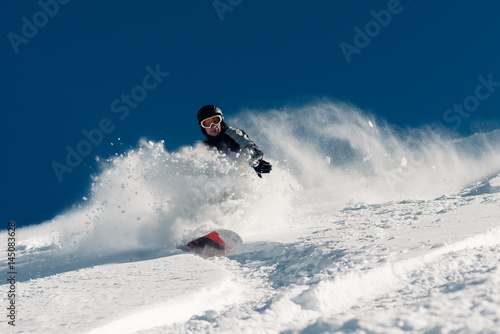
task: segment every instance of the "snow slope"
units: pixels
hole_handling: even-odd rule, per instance
[[[461,139],[433,127],[401,130],[351,107],[327,102],[294,109],[247,114],[236,122],[258,143],[274,166],[273,172],[259,180],[238,157],[222,157],[197,145],[167,153],[162,144],[144,141],[125,155],[109,159],[99,174],[93,175],[91,192],[79,203],[53,220],[18,230],[17,327],[9,326],[5,318],[0,321],[1,332],[22,333],[309,333],[417,333],[500,333],[500,130]],[[206,259],[176,250],[176,246],[196,235],[215,228],[229,228],[241,234],[245,242],[227,257]],[[7,308],[6,293],[2,293],[2,310]],[[0,289],[7,292],[6,283]]]

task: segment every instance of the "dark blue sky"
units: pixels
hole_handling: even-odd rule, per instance
[[[434,2],[421,0],[381,1],[266,1],[260,0],[136,1],[27,0],[2,2],[0,11],[2,95],[0,100],[2,148],[0,221],[16,220],[19,225],[34,224],[52,218],[87,194],[91,174],[97,172],[95,156],[107,157],[135,146],[141,137],[164,141],[168,151],[202,138],[194,119],[197,109],[206,104],[218,104],[228,117],[245,108],[264,109],[304,103],[313,99],[326,97],[352,103],[400,127],[439,123],[464,135],[498,126],[500,100],[500,2],[491,0],[473,3],[469,1]],[[66,166],[67,148],[90,153],[80,161],[74,157],[72,172],[54,173],[54,161]],[[96,144],[89,147],[80,143],[86,140],[84,129]],[[490,121],[488,128],[477,127],[482,121]],[[453,108],[453,104],[463,104],[462,109]]]

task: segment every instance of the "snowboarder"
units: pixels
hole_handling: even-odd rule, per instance
[[[206,137],[203,143],[210,147],[214,147],[220,152],[224,153],[235,152],[245,154],[248,156],[250,166],[254,168],[260,178],[262,173],[269,173],[272,169],[272,165],[263,159],[264,153],[260,151],[255,143],[249,139],[248,135],[243,131],[229,126],[225,123],[223,114],[218,106],[212,105],[204,105],[198,112],[197,116],[198,124],[202,132]]]

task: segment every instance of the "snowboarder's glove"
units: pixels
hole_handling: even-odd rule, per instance
[[[272,169],[272,165],[268,162],[264,160],[261,159],[258,163],[259,164],[255,166],[254,169],[260,177],[262,177],[261,174],[264,173],[270,173],[270,172]]]

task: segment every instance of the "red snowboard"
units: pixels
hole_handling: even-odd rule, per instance
[[[222,256],[227,255],[232,248],[238,244],[242,243],[241,237],[236,233],[232,231],[228,230],[216,230],[218,231],[213,231],[203,236],[193,240],[189,242],[184,246],[178,247],[185,251],[190,251],[205,257]]]

